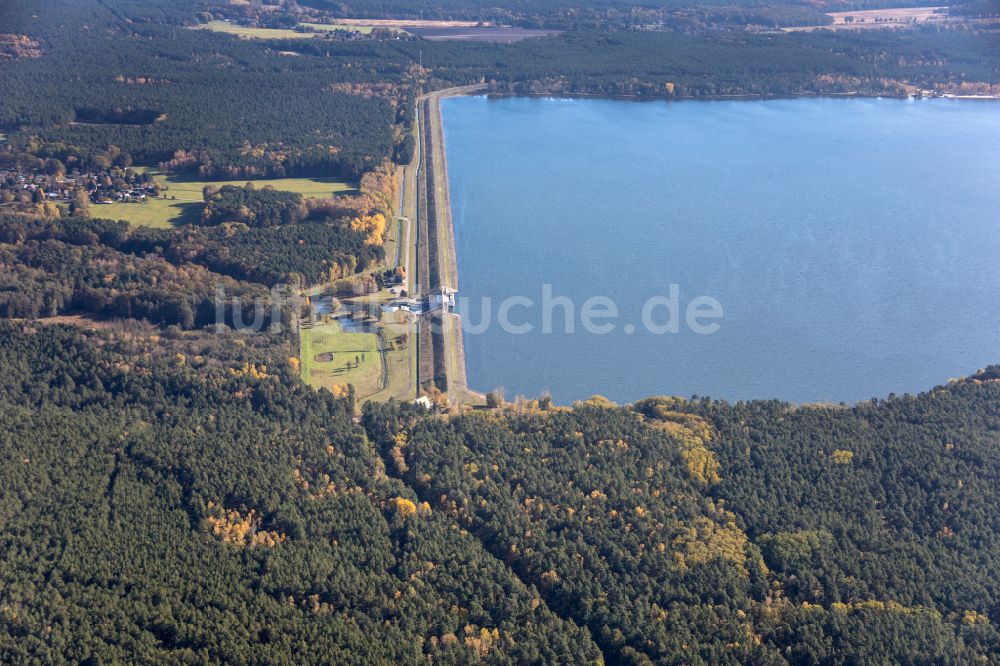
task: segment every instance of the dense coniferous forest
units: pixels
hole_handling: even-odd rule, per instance
[[[447,414],[393,401],[375,404],[311,389],[301,380],[295,329],[271,325],[292,320],[302,304],[275,285],[314,286],[385,266],[384,236],[399,196],[394,167],[413,156],[413,101],[429,90],[479,82],[494,94],[588,94],[671,99],[729,95],[886,94],[995,90],[1000,81],[995,35],[973,24],[888,31],[782,33],[762,28],[826,21],[823,11],[858,8],[858,3],[793,4],[599,1],[487,2],[476,0],[287,3],[281,10],[203,0],[48,0],[0,5],[0,167],[23,200],[0,200],[0,661],[4,663],[138,663],[1000,664],[1000,370],[997,366],[915,396],[894,396],[846,407],[659,397],[620,407],[598,396],[567,409],[543,399],[506,403],[494,394],[486,407]],[[310,175],[343,177],[359,183],[355,194],[314,200],[272,188],[208,186],[200,225],[155,230],[103,219],[80,187],[58,203],[25,183],[77,174],[81,181],[148,185],[150,173],[125,170],[140,165],[217,181]],[[292,27],[309,7],[340,16],[458,18],[567,29],[559,35],[510,44],[435,42],[383,32],[255,41],[193,28],[213,18],[269,15],[269,23]],[[994,16],[992,3],[970,2],[955,14]]]
[[[213,225],[225,222],[238,222],[251,227],[272,227],[300,222],[306,217],[306,211],[302,196],[295,193],[264,189],[258,190],[235,186],[226,186],[215,192],[207,195],[206,205],[202,215],[202,223],[209,225]]]
[[[380,459],[352,419],[349,403],[298,385],[283,368],[249,364],[237,369],[193,371],[183,357],[143,359],[103,350],[67,328],[0,324],[2,484],[0,658],[6,663],[106,663],[116,661],[180,663],[278,663],[295,654],[296,663],[399,663],[431,658],[457,663],[596,662],[600,653],[582,629],[552,613],[540,598],[445,515],[428,509],[403,484],[384,475]]]
[[[234,326],[257,321],[265,327],[278,317],[282,307],[265,288],[211,272],[202,266],[185,261],[171,263],[158,253],[136,254],[120,251],[128,230],[125,224],[71,218],[49,221],[13,216],[0,216],[0,254],[4,268],[0,275],[0,308],[6,317],[31,319],[81,313],[102,317],[145,319],[151,322],[188,328],[207,326],[217,323]]]
[[[351,420],[351,401],[308,390],[293,374],[282,338],[192,332],[123,323],[87,333],[64,326],[0,323],[4,519],[0,650],[5,662],[144,660],[270,663],[294,652],[302,663],[414,662],[427,658],[454,663],[994,663],[1000,654],[997,615],[1000,372],[996,368],[930,391],[846,408],[654,398],[625,409],[596,398],[567,410],[541,400],[444,419],[407,404],[367,405],[361,426]]]
[[[437,510],[448,513],[478,537],[526,581],[537,586],[553,610],[588,627],[610,662],[709,663],[988,663],[1000,659],[1000,636],[991,620],[1000,609],[1000,544],[998,538],[1000,446],[1000,370],[994,369],[916,397],[906,396],[854,407],[795,408],[780,402],[728,403],[653,397],[624,410],[598,398],[568,410],[535,401],[501,412],[473,413],[446,421],[418,418],[410,408],[368,405],[364,420],[391,467]]]
[[[270,229],[226,229],[152,233],[136,231],[126,245],[131,248],[144,250],[161,248],[165,258],[174,262],[190,261],[206,267],[215,272],[235,278],[272,286],[277,284],[316,285],[345,277],[384,259],[384,247],[367,244],[364,233],[339,223],[310,223]]]
[[[585,32],[522,42],[499,62],[489,46],[471,43],[441,51],[424,51],[423,59],[437,70],[468,72],[460,81],[473,80],[475,70],[499,93],[554,93],[616,95],[658,98],[845,93],[900,95],[904,84],[933,89],[937,83],[965,81],[1000,82],[1000,66],[991,34],[929,30],[896,35],[881,32],[795,33],[781,34],[725,33],[712,37],[656,33],[615,33]],[[417,49],[412,43],[400,48]]]
[[[242,225],[171,230],[133,229],[123,222],[77,218],[48,220],[18,215],[0,215],[0,247],[5,269],[0,275],[0,311],[4,316],[33,318],[71,313],[144,319],[188,328],[216,323],[234,324],[231,302],[237,297],[244,308],[242,321],[253,322],[259,311],[264,327],[270,322],[276,305],[265,287],[319,284],[350,275],[383,259],[384,247],[367,243],[367,235],[343,220],[251,229]],[[228,304],[222,317],[217,316],[220,299]]]
[[[147,166],[166,161],[176,171],[200,171],[202,176],[224,178],[325,174],[357,178],[393,153],[393,125],[401,121],[407,106],[396,101],[331,91],[332,83],[382,80],[401,84],[406,65],[380,60],[361,49],[343,51],[338,59],[322,61],[280,55],[255,43],[184,28],[181,22],[194,23],[195,3],[146,2],[109,8],[100,2],[59,0],[33,8],[18,2],[0,7],[0,20],[6,32],[27,35],[39,42],[42,56],[5,62],[0,70],[0,84],[7,92],[0,101],[0,127],[21,129],[11,140],[12,145],[73,165],[77,160],[86,164],[115,146],[120,159]]]

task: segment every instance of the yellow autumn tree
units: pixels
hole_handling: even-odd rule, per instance
[[[715,454],[708,446],[713,437],[712,427],[703,417],[677,410],[685,405],[684,399],[674,397],[662,396],[642,400],[634,405],[634,409],[644,416],[651,427],[664,431],[677,440],[680,445],[681,453],[692,479],[706,485],[718,482],[720,465]]]
[[[681,454],[685,461],[691,478],[703,484],[713,484],[720,480],[719,470],[720,465],[714,453],[705,447],[696,447],[682,450]]]
[[[695,564],[705,564],[717,558],[729,561],[745,573],[746,549],[748,542],[747,536],[736,524],[733,516],[728,515],[724,525],[705,517],[698,517],[683,530],[673,541],[674,558],[683,569]]]
[[[256,379],[266,379],[272,376],[267,373],[267,366],[262,364],[258,366],[256,363],[244,362],[243,366],[239,369],[233,368],[228,369],[230,374],[236,376],[244,376]]]
[[[408,499],[400,497],[396,497],[393,501],[394,506],[398,514],[405,518],[417,514],[417,508],[414,502]]]
[[[397,472],[401,475],[406,473],[409,469],[406,463],[403,450],[407,444],[407,435],[405,431],[401,431],[394,437],[394,445],[390,452],[390,457],[394,464]]]
[[[260,529],[261,519],[253,508],[245,516],[236,510],[227,510],[222,506],[209,501],[207,505],[208,513],[206,520],[211,529],[212,533],[224,542],[237,546],[254,546],[275,547],[286,540],[286,535],[278,532]]]
[[[588,407],[594,407],[612,409],[617,407],[616,403],[601,395],[594,395],[585,400],[575,402],[573,406],[579,408]]]
[[[853,452],[849,450],[834,450],[831,456],[832,461],[836,464],[842,465],[846,465],[851,463],[853,459]]]
[[[383,244],[385,240],[386,226],[386,220],[384,215],[380,213],[354,218],[351,222],[351,228],[356,231],[362,232],[366,237],[365,244],[375,246]]]

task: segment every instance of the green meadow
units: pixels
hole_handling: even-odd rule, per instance
[[[212,21],[195,28],[239,36],[245,39],[275,39],[298,38],[312,38],[316,34],[299,32],[292,29],[255,28],[242,26],[224,21]]]
[[[324,197],[339,194],[350,194],[356,191],[355,185],[346,181],[332,178],[294,178],[222,181],[205,181],[183,176],[162,176],[158,171],[150,170],[158,181],[164,184],[167,189],[161,190],[162,198],[148,199],[146,203],[117,203],[92,206],[92,215],[96,217],[128,221],[132,225],[162,228],[198,223],[204,206],[203,191],[204,186],[244,185],[249,181],[259,188],[269,186],[279,190],[295,192],[307,197]]]
[[[380,390],[382,364],[375,335],[371,333],[345,333],[336,321],[302,326],[300,337],[300,370],[303,380],[314,387],[334,390],[335,385],[353,384],[358,398],[367,398]]]

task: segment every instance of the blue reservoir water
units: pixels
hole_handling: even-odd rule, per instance
[[[822,99],[637,103],[621,101],[467,97],[444,100],[443,109],[470,386],[483,391],[502,386],[508,397],[550,392],[559,404],[599,393],[621,402],[651,395],[708,395],[724,399],[777,398],[798,402],[856,400],[927,389],[1000,360],[1000,103],[958,100]],[[617,317],[592,317],[585,327],[582,310],[591,298],[590,315],[617,311]],[[685,308],[691,306],[704,315],[688,322]]]

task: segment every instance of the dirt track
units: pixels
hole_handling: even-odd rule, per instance
[[[409,27],[424,28],[468,28],[478,26],[477,22],[469,21],[422,20],[418,19],[410,20],[398,19],[336,19],[332,24],[365,27],[405,28]]]

